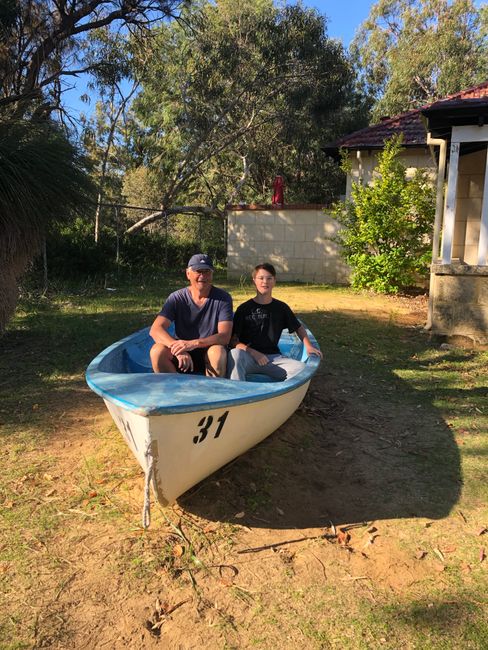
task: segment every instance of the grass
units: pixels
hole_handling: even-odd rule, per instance
[[[484,648],[488,636],[486,560],[481,561],[483,547],[488,550],[488,506],[487,455],[488,449],[487,352],[456,348],[442,349],[421,330],[423,303],[360,294],[324,286],[282,285],[276,292],[305,319],[322,346],[326,359],[302,409],[277,434],[195,488],[172,509],[153,508],[152,529],[141,531],[142,474],[98,400],[85,386],[83,374],[88,362],[106,345],[151,322],[165,295],[182,284],[179,278],[143,286],[120,286],[112,293],[100,288],[60,290],[46,298],[24,297],[0,345],[0,427],[2,463],[0,486],[0,648],[117,646],[114,639],[123,637],[129,647],[144,631],[146,648],[158,639],[144,627],[145,612],[158,596],[164,607],[186,602],[164,618],[161,632],[167,644],[203,643],[208,647],[283,648]],[[339,527],[351,524],[351,540],[343,547],[334,536],[322,537],[330,522]],[[219,280],[218,285],[231,290],[236,304],[251,296],[250,286]],[[379,535],[368,547],[368,528],[374,523]],[[240,554],[241,549],[269,546],[269,550]],[[98,615],[95,600],[105,613]]]

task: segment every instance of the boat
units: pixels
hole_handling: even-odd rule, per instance
[[[288,380],[276,382],[262,375],[249,376],[247,382],[193,375],[153,373],[149,355],[153,341],[149,334],[149,328],[144,328],[113,344],[100,353],[89,365],[86,372],[87,385],[103,399],[116,425],[145,473],[145,492],[142,522],[145,528],[150,524],[150,485],[160,504],[164,506],[171,504],[186,491],[224,465],[260,442],[282,425],[295,411],[303,400],[313,375],[319,366],[320,360],[316,354],[308,358],[302,342],[296,334],[283,333],[279,343],[280,351],[285,355],[304,361],[306,365],[301,372]],[[314,347],[318,345],[312,333],[304,325]]]

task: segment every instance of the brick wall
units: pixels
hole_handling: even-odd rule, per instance
[[[228,211],[227,271],[229,279],[249,274],[255,265],[262,262],[270,262],[276,267],[280,280],[298,281],[333,284],[348,284],[349,269],[340,256],[337,244],[330,239],[336,234],[340,226],[336,220],[326,213],[323,206],[315,205],[288,205],[282,208],[266,206],[230,206]]]
[[[457,263],[449,265],[435,264],[431,266],[434,275],[433,292],[433,309],[432,332],[439,335],[467,337],[478,343],[488,344],[488,267],[470,266]]]

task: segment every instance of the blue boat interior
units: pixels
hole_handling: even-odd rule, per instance
[[[153,341],[149,334],[149,328],[145,328],[112,345],[100,353],[90,364],[85,375],[89,387],[106,400],[144,416],[195,411],[247,403],[262,400],[294,390],[301,385],[308,382],[319,366],[320,358],[313,356],[308,358],[301,341],[296,335],[284,333],[280,340],[279,346],[282,353],[305,362],[304,370],[287,381],[278,382],[261,375],[254,375],[244,382],[213,378],[197,375],[153,373],[149,354]],[[307,330],[313,345],[319,347],[311,332]]]
[[[123,348],[121,356],[116,356],[100,364],[100,370],[105,370],[104,366],[110,365],[110,372],[129,373],[153,373],[149,353],[154,341],[149,335],[143,338],[136,339],[129,343]],[[281,353],[285,355],[296,359],[301,360],[303,355],[302,344],[296,335],[283,333],[279,345]],[[247,381],[251,381],[261,383],[270,383],[275,380],[265,375],[258,374],[248,375]]]

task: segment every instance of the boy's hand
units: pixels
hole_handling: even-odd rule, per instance
[[[268,357],[264,354],[258,351],[251,348],[246,349],[251,355],[258,365],[262,366],[266,365],[269,361]]]
[[[319,356],[322,360],[323,356],[322,352],[318,349],[311,346],[310,347],[306,347],[307,354],[310,356],[310,355],[314,355]]]

